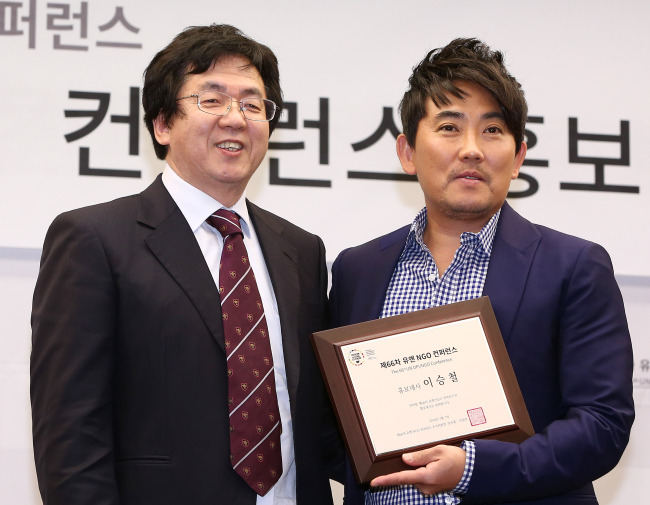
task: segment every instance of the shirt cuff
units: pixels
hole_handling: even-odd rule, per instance
[[[455,494],[466,494],[473,472],[475,459],[475,445],[473,441],[463,441],[460,447],[466,451],[466,458],[464,472],[459,483],[451,492]]]

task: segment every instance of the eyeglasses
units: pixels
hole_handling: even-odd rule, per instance
[[[196,98],[198,109],[208,114],[219,116],[223,116],[227,115],[231,108],[234,101],[240,104],[239,109],[243,114],[246,119],[253,121],[269,121],[273,119],[276,112],[279,108],[273,101],[259,97],[250,97],[238,100],[226,94],[216,91],[208,90],[187,96],[178,98],[177,101],[189,98]]]

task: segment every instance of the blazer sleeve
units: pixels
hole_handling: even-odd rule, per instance
[[[116,291],[106,253],[98,235],[80,212],[62,214],[52,224],[45,239],[40,270],[34,294],[32,317],[31,392],[35,462],[38,481],[44,505],[72,505],[76,504],[113,505],[119,502],[115,473],[112,418],[112,382],[114,335],[116,324]]]
[[[555,419],[541,426],[533,420],[537,434],[518,445],[499,441],[477,440],[475,468],[464,503],[529,500],[567,493],[587,485],[613,468],[620,458],[627,444],[634,415],[632,392],[632,348],[622,298],[614,276],[610,258],[604,248],[592,243],[585,243],[567,272],[557,271],[563,267],[556,265],[556,273],[535,276],[535,285],[530,286],[532,293],[525,295],[534,301],[522,305],[513,331],[507,344],[515,369],[517,357],[526,352],[530,359],[545,360],[542,364],[548,376],[520,378],[520,382],[542,381],[554,385],[536,396],[526,398],[527,403],[535,405],[537,412]],[[543,317],[551,321],[548,331],[537,328],[535,323],[527,322],[527,311],[537,308],[544,311]],[[543,279],[561,278],[559,286],[544,285]]]
[[[321,388],[323,392],[324,403],[322,417],[322,423],[323,429],[321,435],[321,444],[323,455],[324,466],[326,470],[328,478],[336,481],[342,483],[345,475],[345,457],[343,445],[343,441],[340,434],[334,412],[324,385],[321,381]],[[328,274],[326,260],[325,247],[321,239],[318,237],[319,249],[319,258],[320,282],[323,304],[325,308],[325,319],[326,323],[323,325],[325,329],[331,327],[331,315],[329,309],[327,296]],[[316,368],[318,374],[318,365],[314,363],[314,368]]]

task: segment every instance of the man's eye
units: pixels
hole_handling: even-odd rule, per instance
[[[221,99],[217,98],[205,98],[201,100],[201,104],[204,106],[209,107],[216,107],[220,106],[224,103]]]
[[[247,111],[256,112],[261,112],[263,109],[261,105],[257,103],[253,102],[246,102],[244,103],[244,107]]]
[[[486,132],[492,134],[496,134],[501,132],[502,131],[500,127],[494,126],[486,129]]]

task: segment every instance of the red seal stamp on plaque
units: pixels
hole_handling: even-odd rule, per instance
[[[473,409],[467,411],[470,422],[472,426],[474,426],[486,423],[486,419],[482,408],[481,407]]]

